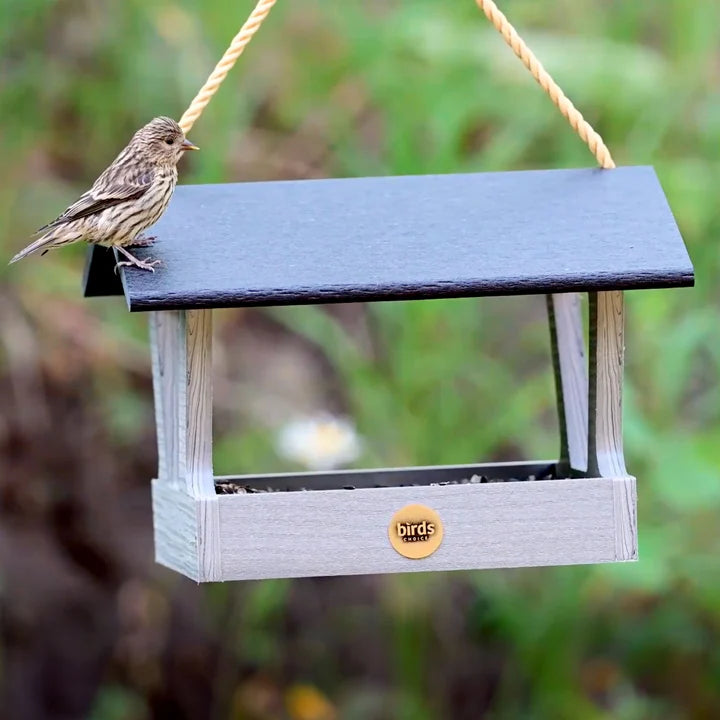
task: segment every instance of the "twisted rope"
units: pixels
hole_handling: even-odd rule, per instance
[[[493,0],[475,0],[478,6],[502,36],[508,45],[522,62],[579,136],[587,145],[596,158],[600,166],[607,169],[614,168],[615,164],[607,147],[600,136],[584,118],[555,82],[497,6]]]
[[[207,105],[231,69],[267,16],[277,0],[259,0],[253,11],[226,51],[205,83],[179,121],[180,126],[185,134],[188,133]]]
[[[478,6],[502,36],[508,45],[522,62],[579,136],[587,145],[596,158],[600,166],[607,169],[614,168],[615,164],[607,147],[600,136],[585,119],[544,68],[540,62],[497,6],[493,0],[475,0]],[[255,8],[218,63],[215,68],[182,117],[179,123],[184,133],[187,134],[201,114],[243,51],[268,15],[277,0],[259,0]]]

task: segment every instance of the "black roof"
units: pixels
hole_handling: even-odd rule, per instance
[[[179,186],[164,217],[150,230],[158,239],[153,247],[137,249],[136,256],[159,258],[164,263],[153,273],[132,268],[113,274],[113,253],[94,247],[86,272],[85,295],[125,294],[130,311],[387,300],[685,286],[693,284],[693,267],[654,170],[650,167],[626,167],[613,170],[584,169]]]

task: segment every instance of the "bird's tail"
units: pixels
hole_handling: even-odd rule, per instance
[[[47,233],[30,244],[18,253],[11,259],[9,264],[14,263],[41,249],[47,250],[51,248],[55,245],[55,236],[51,233]]]

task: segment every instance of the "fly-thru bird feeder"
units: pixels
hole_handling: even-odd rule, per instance
[[[624,340],[624,290],[692,286],[694,271],[656,175],[651,167],[626,167],[609,171],[591,169],[182,186],[156,229],[158,241],[138,254],[162,259],[156,274],[130,268],[115,276],[113,254],[93,248],[85,277],[85,295],[124,294],[130,311],[149,311],[160,470],[152,488],[157,561],[198,581],[576,564],[636,560],[636,481],[625,469],[621,429]],[[212,312],[213,308],[468,297],[521,294],[546,294],[559,410],[560,456],[557,462],[525,462],[214,478],[212,462]],[[586,355],[579,293],[589,294],[589,364]],[[218,494],[216,483],[231,480],[240,488],[276,491]]]

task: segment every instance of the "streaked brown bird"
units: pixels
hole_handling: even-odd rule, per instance
[[[177,164],[185,151],[199,149],[187,139],[177,122],[167,117],[157,117],[137,131],[127,145],[108,168],[99,176],[93,186],[55,220],[39,229],[40,237],[12,258],[13,263],[37,251],[43,252],[80,241],[116,248],[126,257],[118,266],[132,266],[152,271],[159,261],[141,261],[128,251],[128,247],[150,245],[153,239],[144,237],[142,232],[156,222],[166,209],[177,182]]]

